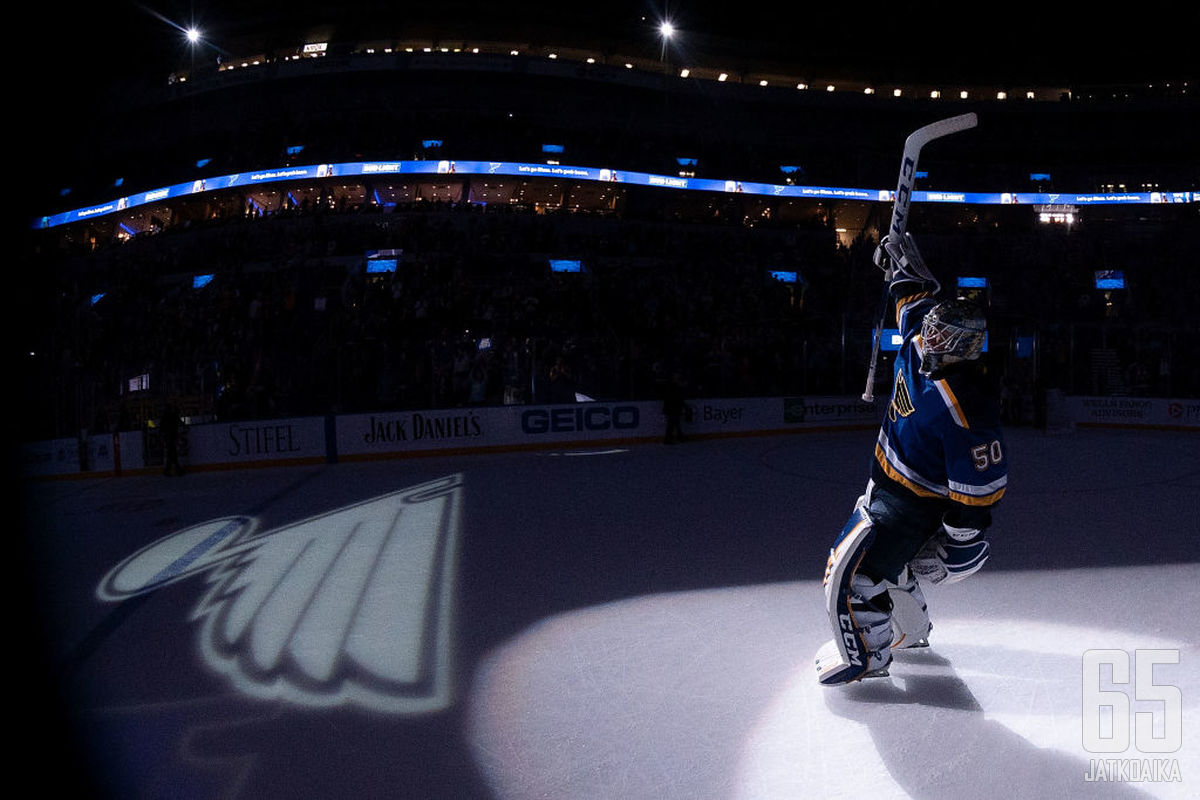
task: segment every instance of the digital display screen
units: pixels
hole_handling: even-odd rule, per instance
[[[619,171],[605,168],[495,161],[463,161],[401,160],[289,166],[199,179],[116,198],[110,201],[36,219],[34,228],[50,228],[129,210],[146,204],[215,191],[303,180],[403,175],[432,175],[452,171],[460,175],[505,176],[606,182],[619,181],[625,184],[669,189],[709,192],[735,191],[749,195],[801,199],[833,199],[891,203],[894,191],[889,189],[776,184]],[[912,202],[982,204],[1065,205],[1191,203],[1200,200],[1200,195],[1191,191],[1075,194],[1037,192],[1017,195],[1007,192],[970,192],[917,190],[912,193]],[[425,148],[440,147],[441,140],[422,140]]]
[[[1095,288],[1099,290],[1107,290],[1126,289],[1125,277],[1123,271],[1117,270],[1104,270],[1095,272]]]
[[[959,288],[980,289],[986,289],[988,286],[988,279],[980,277],[959,277],[957,280],[957,285]]]
[[[769,272],[770,277],[783,283],[794,284],[798,282],[799,276],[796,271],[778,270],[773,270]]]
[[[378,259],[371,259],[367,260],[366,273],[373,274],[392,273],[396,272],[398,264],[397,260],[393,258],[382,258]]]
[[[581,260],[557,259],[552,259],[548,262],[552,272],[559,273],[579,273],[583,271],[583,266]]]
[[[203,275],[197,275],[193,277],[192,286],[195,289],[199,289],[205,287],[213,280],[214,276],[213,274],[207,274]]]

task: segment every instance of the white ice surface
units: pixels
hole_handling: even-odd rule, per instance
[[[827,634],[818,582],[679,593],[632,599],[551,618],[495,651],[478,673],[471,699],[469,739],[499,797],[506,799],[761,800],[848,797],[892,798],[1193,797],[1199,780],[1200,651],[1181,635],[1179,610],[1167,603],[1142,603],[1142,587],[1153,583],[1156,597],[1193,596],[1197,569],[1186,566],[979,574],[971,581],[926,592],[935,618],[931,649],[898,654],[889,677],[838,688],[820,687],[808,655]],[[1181,687],[1185,748],[1153,757],[1177,759],[1182,782],[1097,783],[1085,781],[1090,759],[1118,757],[1085,752],[1082,733],[1082,654],[1096,648],[1123,649],[1178,648],[1181,663],[1156,673],[1156,681]]]
[[[1012,483],[995,519],[992,562],[966,582],[926,591],[934,624],[930,650],[899,654],[888,678],[840,688],[818,686],[811,657],[830,635],[819,581],[827,548],[863,485],[872,431],[640,446],[574,458],[532,453],[277,469],[37,484],[26,488],[45,550],[34,583],[53,620],[53,646],[72,671],[88,742],[122,789],[116,796],[152,796],[158,787],[188,787],[190,798],[418,797],[459,800],[795,800],[799,798],[982,798],[1200,797],[1200,556],[1200,438],[1196,434],[1088,432],[1052,438],[1024,428],[1008,437]],[[430,718],[396,715],[388,705],[319,708],[251,694],[205,662],[194,615],[207,586],[200,573],[183,575],[134,600],[121,600],[121,581],[100,592],[106,573],[155,542],[211,521],[252,520],[256,535],[279,535],[321,515],[343,523],[376,498],[457,472],[463,475],[461,608],[457,609],[454,706]],[[1182,698],[1183,746],[1177,753],[1089,753],[1084,749],[1083,654],[1092,649],[1135,650],[1178,649],[1180,662],[1155,669],[1154,682],[1178,688]],[[1172,759],[1182,782],[1087,782],[1091,759]],[[1162,704],[1138,703],[1133,708],[1164,722]],[[389,645],[387,619],[365,638]],[[324,614],[305,617],[318,638]]]

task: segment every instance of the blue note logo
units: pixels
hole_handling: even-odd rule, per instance
[[[246,695],[310,706],[354,705],[399,715],[438,711],[450,705],[453,604],[463,476],[451,475],[270,531],[258,532],[251,517],[231,517],[197,525],[151,544],[110,570],[96,591],[101,601],[117,602],[202,575],[208,589],[187,620],[200,623],[199,646],[205,664]]]

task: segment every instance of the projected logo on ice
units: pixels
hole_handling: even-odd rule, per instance
[[[96,591],[103,601],[118,602],[203,574],[209,588],[188,619],[200,623],[200,648],[206,664],[248,695],[312,706],[354,705],[396,714],[417,714],[441,710],[450,704],[454,577],[463,477],[455,474],[270,531],[256,533],[252,517],[232,517],[215,520],[173,534],[142,549],[111,570]]]

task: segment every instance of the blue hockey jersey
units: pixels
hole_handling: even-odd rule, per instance
[[[871,475],[876,483],[900,487],[918,497],[945,501],[952,523],[965,527],[987,528],[991,520],[990,510],[1003,496],[1007,483],[1007,457],[999,416],[998,398],[981,383],[977,369],[949,370],[945,376],[926,377],[919,372],[924,347],[920,334],[923,315],[937,304],[932,285],[906,281],[893,284],[893,295],[902,343],[896,357],[892,396],[878,435]]]

